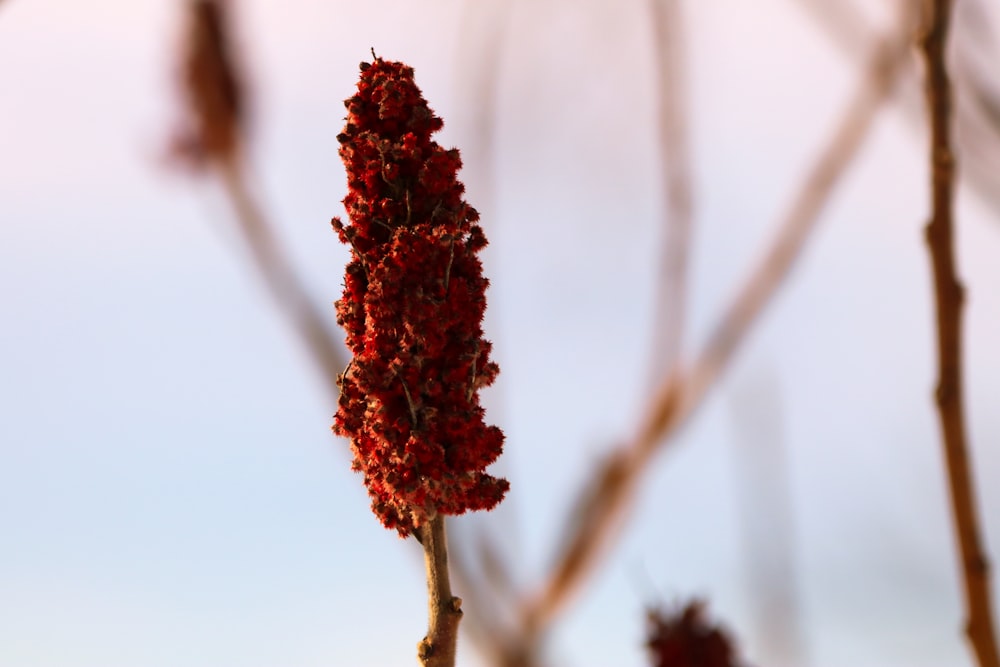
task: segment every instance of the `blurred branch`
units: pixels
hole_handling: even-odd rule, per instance
[[[679,0],[650,0],[650,12],[655,34],[654,43],[658,76],[657,97],[660,157],[664,181],[663,191],[668,205],[663,217],[664,227],[661,252],[660,275],[654,307],[654,347],[650,366],[654,379],[673,371],[681,355],[686,317],[687,278],[692,228],[692,205],[691,162],[688,140],[690,129],[687,120],[688,93],[685,78],[686,67],[683,14]]]
[[[857,153],[879,109],[888,97],[907,57],[913,17],[912,11],[902,14],[898,28],[876,46],[854,97],[828,145],[809,173],[787,215],[775,242],[766,254],[709,336],[707,343],[688,371],[685,381],[684,402],[680,413],[685,417],[697,406],[720,375],[756,319],[789,272],[816,223],[836,184]]]
[[[932,213],[926,232],[933,268],[938,338],[939,378],[936,395],[947,465],[953,515],[960,551],[964,582],[967,620],[966,632],[981,667],[1000,667],[1000,657],[994,632],[988,560],[981,542],[965,426],[962,395],[961,320],[964,289],[957,275],[953,237],[953,204],[955,181],[955,158],[952,150],[950,131],[952,104],[951,84],[945,64],[945,56],[952,3],[948,0],[927,0],[928,12],[921,45],[926,64],[926,98],[930,120],[930,158]]]
[[[736,488],[736,514],[744,544],[745,572],[753,620],[761,646],[771,665],[807,665],[804,653],[801,606],[799,600],[794,521],[795,505],[790,482],[788,449],[783,427],[783,401],[777,376],[771,368],[759,370],[744,380],[735,382],[729,398],[734,434],[733,438]]]
[[[527,638],[517,626],[518,587],[510,571],[500,542],[490,537],[495,531],[484,531],[477,535],[466,533],[464,542],[466,549],[460,549],[452,540],[449,555],[450,569],[457,591],[467,604],[463,605],[465,613],[461,627],[477,647],[488,663],[496,667],[535,667],[539,648],[537,637]],[[502,544],[507,545],[508,536],[506,532],[500,532]],[[478,569],[472,568],[474,562]]]
[[[655,393],[635,437],[611,454],[605,464],[601,466],[577,503],[567,540],[560,548],[554,567],[536,595],[524,603],[523,614],[526,632],[538,633],[550,624],[610,546],[614,532],[621,528],[637,489],[640,476],[668,436],[673,435],[702,402],[711,386],[717,381],[750,328],[788,274],[817,221],[838,180],[857,153],[879,109],[892,88],[908,50],[912,11],[905,14],[891,34],[882,39],[873,51],[854,96],[841,121],[799,190],[774,242],[719,321],[702,350],[689,366],[667,374]]]
[[[477,577],[460,549],[453,548],[449,555],[450,572],[455,582],[455,587],[465,603],[466,614],[461,625],[462,632],[472,640],[488,663],[497,667],[513,667],[514,663],[509,663],[505,657],[514,642],[511,638],[511,633],[503,628],[493,614],[486,614],[482,611],[492,607],[496,612],[495,605],[487,604],[481,577]]]
[[[471,179],[480,211],[492,211],[495,206],[495,185],[494,162],[496,158],[495,139],[498,104],[498,84],[506,34],[510,20],[511,6],[504,0],[468,0],[462,9],[459,35],[458,74],[466,103],[461,106],[467,112],[463,122],[470,127],[469,140],[463,144],[462,152],[465,170],[474,170],[478,173]]]
[[[963,104],[957,105],[955,117],[957,135],[965,160],[965,168],[962,177],[979,197],[992,208],[995,214],[1000,214],[1000,122],[996,114],[1000,97],[995,89],[990,89],[987,80],[968,68],[969,58],[963,57],[956,62],[961,68],[955,83],[962,88]],[[831,39],[843,54],[852,59],[865,52],[865,45],[874,43],[876,37],[873,30],[851,2],[839,0],[795,0]],[[909,68],[902,80],[897,101],[914,128],[922,128],[924,123],[917,79]],[[987,49],[990,32],[986,24],[989,16],[976,6],[977,1],[965,0],[962,6],[977,14],[979,40],[967,39],[956,45],[963,56],[977,43]],[[991,64],[997,58],[995,53],[987,58]],[[918,0],[899,0],[904,4],[912,4]]]
[[[226,161],[217,164],[217,171],[236,214],[243,239],[249,250],[253,266],[276,306],[294,326],[303,344],[310,353],[331,395],[335,398],[339,395],[337,376],[346,366],[347,362],[337,335],[316,307],[294,265],[285,252],[272,226],[253,197],[240,164],[234,161]]]
[[[330,394],[335,398],[338,394],[337,375],[346,365],[339,338],[316,307],[272,225],[256,200],[248,183],[245,152],[246,116],[244,83],[231,42],[231,27],[227,4],[222,0],[193,0],[189,5],[189,23],[183,70],[184,91],[187,105],[187,126],[178,134],[173,147],[174,156],[194,169],[212,171],[220,180],[234,211],[240,235],[248,250],[252,265],[276,306],[293,325],[321,372]]]
[[[461,628],[494,667],[529,667],[538,647],[524,645],[524,636],[515,629],[513,617],[518,588],[510,566],[517,561],[506,556],[518,546],[520,533],[514,498],[509,496],[498,510],[491,513],[488,529],[478,534],[470,533],[470,521],[451,525],[451,569],[458,591],[468,599]],[[469,0],[462,3],[456,64],[456,73],[464,101],[459,107],[459,123],[467,128],[465,139],[462,143],[463,171],[470,196],[474,195],[483,225],[491,228],[491,238],[495,240],[504,230],[491,224],[496,220],[496,161],[497,157],[496,126],[499,110],[500,76],[512,14],[511,4],[505,0]],[[486,247],[482,257],[486,263],[496,245]],[[490,411],[495,410],[502,396],[494,394]],[[497,317],[497,310],[487,312],[487,325]],[[503,458],[496,465],[505,466]]]
[[[861,54],[876,38],[874,30],[870,28],[862,15],[854,6],[852,0],[794,0],[810,14],[836,43],[840,50],[849,55]]]

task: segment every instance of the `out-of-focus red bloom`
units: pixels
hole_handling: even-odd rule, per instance
[[[486,281],[477,254],[487,243],[475,210],[463,200],[464,187],[455,177],[462,164],[457,150],[445,150],[430,138],[444,123],[431,111],[413,79],[413,69],[403,64],[376,58],[374,64],[362,63],[357,94],[347,100],[348,122],[338,138],[348,177],[348,193],[344,201],[351,223],[332,220],[342,242],[352,246],[352,258],[346,269],[344,292],[336,307],[353,359],[340,378],[341,395],[333,431],[351,439],[355,469],[363,472],[375,512],[384,524],[405,536],[434,515],[493,508],[504,496],[510,484],[483,472],[501,453],[504,435],[498,427],[485,425],[477,390],[492,383],[500,369],[490,360],[491,344],[483,338]]]
[[[692,601],[677,614],[665,615],[658,611],[649,611],[649,633],[647,643],[652,659],[652,667],[738,667],[742,664],[738,660],[729,639],[719,628],[710,626],[705,619],[703,605]]]

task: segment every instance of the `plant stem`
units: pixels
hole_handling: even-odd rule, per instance
[[[295,328],[304,346],[311,355],[330,393],[335,399],[339,394],[337,377],[347,364],[339,332],[330,326],[311,298],[305,285],[292,260],[282,246],[272,224],[253,195],[253,188],[249,185],[244,164],[237,155],[218,162],[217,172],[238,221],[239,232],[249,250],[249,259],[276,306]]]
[[[838,182],[859,151],[883,103],[889,95],[909,51],[910,40],[904,13],[899,26],[892,29],[875,47],[855,93],[839,123],[798,192],[770,248],[724,312],[704,345],[691,361],[668,372],[654,394],[635,436],[615,451],[598,470],[577,502],[567,533],[556,555],[556,563],[540,590],[525,602],[521,614],[526,632],[538,637],[549,627],[613,542],[616,531],[620,530],[637,493],[639,480],[652,458],[695,412],[722,374],[750,330],[790,272],[817,223]]]
[[[649,365],[654,383],[666,374],[674,371],[681,357],[686,318],[687,292],[693,222],[693,192],[692,163],[689,146],[690,123],[688,117],[688,95],[684,13],[679,0],[650,0],[649,9],[656,55],[659,153],[665,197],[659,279],[656,289],[653,348]]]
[[[988,561],[980,540],[971,469],[967,448],[962,398],[961,319],[964,289],[958,278],[955,265],[952,215],[955,180],[955,160],[951,147],[951,85],[944,62],[952,0],[928,0],[926,29],[920,42],[926,63],[926,97],[931,123],[931,152],[932,217],[926,229],[927,239],[933,267],[938,337],[939,377],[936,396],[945,452],[954,521],[960,552],[964,581],[967,622],[965,630],[980,667],[1000,667],[991,606]]]
[[[455,663],[458,631],[458,626],[462,616],[461,599],[452,595],[448,567],[447,544],[444,515],[439,514],[420,527],[418,536],[424,550],[428,588],[429,626],[427,634],[418,645],[418,656],[422,667],[454,667]]]

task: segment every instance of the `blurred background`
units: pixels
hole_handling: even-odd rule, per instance
[[[9,667],[247,667],[415,664],[414,647],[426,629],[426,592],[418,546],[379,526],[345,444],[329,432],[336,403],[327,375],[272,301],[241,240],[228,190],[210,172],[178,168],[169,148],[184,115],[181,67],[188,5],[176,0],[0,1],[0,660]],[[483,260],[492,284],[486,326],[502,373],[484,397],[490,419],[507,432],[506,452],[494,469],[511,481],[511,493],[498,511],[451,521],[453,548],[471,562],[486,535],[521,591],[544,581],[577,497],[607,453],[634,434],[659,378],[657,333],[667,212],[662,131],[662,38],[649,2],[446,0],[353,3],[245,0],[230,3],[236,51],[246,75],[249,130],[246,177],[325,324],[332,328],[347,254],[330,228],[347,188],[336,142],[361,61],[377,55],[410,64],[431,107],[446,121],[437,141],[463,150],[463,180],[491,241]],[[973,664],[961,632],[962,598],[932,390],[936,373],[932,287],[923,230],[930,209],[917,59],[907,52],[896,91],[886,98],[819,212],[797,262],[689,421],[673,433],[644,473],[627,522],[545,639],[543,664],[568,667],[645,666],[645,608],[701,597],[752,664],[777,666],[930,667]],[[897,28],[900,0],[871,3],[807,0],[671,2],[675,70],[692,207],[682,359],[700,348],[767,248],[864,79],[871,44]],[[986,546],[1000,554],[1000,219],[1000,120],[992,33],[1000,8],[986,0],[958,0],[953,42],[960,112],[959,267],[968,289],[966,320],[967,416]],[[476,641],[462,638],[460,665],[493,665]]]

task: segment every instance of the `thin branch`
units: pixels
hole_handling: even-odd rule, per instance
[[[501,637],[497,630],[497,624],[494,619],[481,613],[482,609],[486,608],[483,603],[485,591],[483,590],[482,577],[476,576],[461,549],[453,549],[449,556],[449,571],[455,582],[455,588],[462,596],[463,602],[468,602],[467,611],[463,615],[462,632],[473,641],[487,662],[495,665],[502,664],[502,648],[507,642],[505,632]]]
[[[870,28],[862,13],[858,11],[852,1],[808,0],[793,0],[793,2],[804,9],[834,41],[843,53],[850,55],[861,54],[876,38],[874,29]]]
[[[456,65],[458,79],[464,95],[466,116],[460,121],[469,127],[462,151],[465,174],[472,172],[470,183],[474,183],[477,207],[487,221],[496,207],[495,195],[496,185],[495,164],[496,154],[496,130],[499,106],[499,86],[505,48],[513,13],[508,2],[484,2],[480,0],[468,0],[462,4]]]
[[[989,205],[995,212],[1000,211],[1000,172],[997,168],[995,153],[984,150],[984,146],[995,146],[1000,139],[1000,124],[991,116],[995,94],[981,77],[977,78],[973,72],[957,81],[971,103],[961,105],[956,111],[955,118],[966,167],[963,173],[963,179],[982,201]],[[846,57],[852,58],[866,51],[864,45],[874,43],[877,38],[862,15],[850,3],[837,0],[794,0],[794,3],[805,9]],[[913,127],[922,129],[923,117],[917,80],[908,70],[899,87],[898,105]],[[900,0],[905,4],[917,4],[915,0]]]
[[[303,343],[311,354],[332,397],[340,395],[336,377],[348,362],[335,332],[317,308],[275,233],[272,226],[253,197],[238,159],[216,162],[218,173],[238,219],[241,233],[254,267],[275,304],[295,327]]]
[[[742,340],[788,274],[820,216],[838,180],[857,153],[879,110],[889,93],[908,51],[910,24],[906,16],[897,29],[878,44],[842,120],[811,171],[793,203],[776,240],[719,321],[703,350],[689,367],[668,374],[654,394],[647,413],[633,440],[611,454],[579,501],[573,526],[548,579],[534,598],[527,600],[522,612],[529,632],[538,633],[549,625],[609,547],[613,533],[621,528],[638,486],[639,478],[653,455],[686,422],[721,375]]]
[[[247,247],[253,265],[278,308],[293,323],[323,376],[333,398],[339,395],[337,375],[346,363],[337,334],[314,305],[304,284],[248,184],[246,161],[247,110],[246,77],[234,44],[231,8],[226,0],[189,0],[187,17],[188,25],[181,69],[186,116],[183,127],[174,140],[172,151],[179,164],[185,164],[200,173],[210,171],[218,176],[234,210],[240,235]]]
[[[686,294],[692,223],[692,207],[691,161],[688,141],[687,96],[683,17],[679,0],[649,0],[658,75],[657,96],[660,156],[667,206],[664,217],[660,270],[654,317],[654,349],[650,365],[654,379],[672,371],[681,356],[686,318]]]
[[[841,122],[820,158],[809,172],[806,182],[791,206],[776,240],[711,333],[707,343],[690,368],[685,382],[684,401],[681,414],[684,418],[697,406],[719,377],[754,322],[790,271],[820,216],[835,186],[855,157],[870,129],[878,111],[889,96],[897,76],[907,57],[911,24],[908,16],[903,16],[898,29],[877,46],[867,66],[860,85]]]
[[[454,667],[455,663],[459,622],[462,616],[461,599],[452,595],[449,577],[446,533],[444,515],[438,514],[419,528],[419,540],[424,550],[428,588],[429,626],[427,634],[418,645],[418,657],[422,667]]]
[[[795,534],[794,506],[789,473],[789,451],[783,427],[783,399],[780,384],[772,368],[768,367],[737,383],[729,395],[734,438],[733,448],[736,510],[742,539],[746,580],[757,635],[777,664],[794,665],[808,664],[805,659]]]
[[[466,186],[475,198],[477,209],[494,242],[504,229],[491,225],[496,219],[497,203],[496,194],[497,120],[499,116],[502,71],[513,17],[511,3],[468,0],[462,3],[455,64],[455,72],[465,103],[459,106],[465,113],[456,119],[454,127],[465,126],[462,153]],[[469,552],[464,559],[460,549],[452,549],[452,571],[458,589],[468,600],[462,628],[489,664],[499,667],[526,667],[533,650],[520,648],[521,636],[512,629],[511,613],[499,614],[496,604],[518,596],[510,579],[502,582],[471,566],[477,555]],[[491,524],[506,546],[517,544],[519,537],[516,509],[510,505],[516,498],[507,498],[499,514],[494,513]],[[458,533],[462,543],[471,551],[474,536]],[[483,260],[488,263],[492,245],[484,251]],[[507,526],[496,529],[496,521],[505,519]],[[496,311],[489,311],[487,321],[496,317]],[[507,585],[511,588],[505,593],[499,592]],[[508,612],[509,603],[503,611]]]
[[[955,184],[955,159],[951,146],[950,130],[952,105],[951,84],[945,64],[945,55],[952,4],[951,0],[927,0],[928,14],[921,45],[926,65],[926,98],[930,119],[930,151],[932,214],[926,232],[933,268],[937,318],[939,375],[936,395],[946,460],[955,530],[961,556],[967,617],[966,632],[980,667],[1000,667],[991,603],[988,559],[980,539],[971,465],[967,446],[962,395],[961,321],[964,289],[957,275],[953,236],[953,204]]]
[[[528,638],[515,628],[510,614],[516,610],[516,589],[495,543],[480,542],[477,555],[483,571],[473,572],[469,560],[473,557],[463,555],[462,550],[453,548],[449,554],[449,569],[457,590],[463,598],[463,620],[461,625],[462,633],[469,637],[480,652],[485,662],[496,667],[537,667],[538,645],[525,643]],[[504,571],[500,573],[494,573],[494,563]]]

